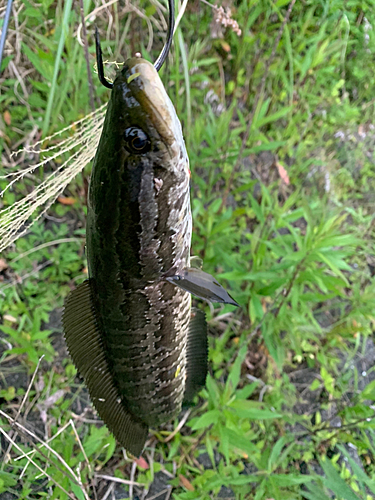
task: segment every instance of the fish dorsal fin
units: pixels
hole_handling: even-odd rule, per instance
[[[184,269],[177,275],[166,277],[166,280],[196,296],[212,302],[218,302],[230,304],[237,306],[239,305],[218,282],[214,277],[200,269],[190,267]]]
[[[112,375],[108,366],[97,320],[92,295],[91,280],[86,280],[70,293],[66,300],[63,316],[63,322],[64,334],[68,349],[75,365],[84,379],[92,401],[100,416],[122,446],[136,456],[140,456],[148,435],[148,427],[125,408],[113,381]]]
[[[208,367],[208,350],[207,329],[207,325],[204,312],[197,309],[193,308],[191,314],[187,342],[186,382],[185,386],[184,403],[190,403],[195,395],[205,384]]]

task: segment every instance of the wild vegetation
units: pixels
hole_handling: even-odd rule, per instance
[[[173,49],[161,75],[182,123],[191,162],[194,230],[192,252],[204,260],[204,269],[218,277],[242,307],[238,309],[193,301],[209,315],[210,375],[194,406],[184,410],[178,421],[152,431],[143,456],[137,460],[125,455],[98,419],[64,346],[60,319],[65,296],[87,276],[85,256],[85,203],[91,163],[69,184],[56,201],[23,236],[10,245],[0,256],[0,400],[1,438],[0,499],[99,499],[123,498],[174,499],[370,500],[375,497],[375,344],[373,338],[375,302],[374,206],[375,172],[374,156],[375,12],[372,0],[240,1],[223,5],[224,12],[202,1],[190,1],[175,34]],[[79,2],[44,0],[15,1],[0,81],[1,190],[6,188],[14,172],[25,172],[0,198],[0,229],[6,228],[7,209],[32,192],[48,175],[57,176],[64,161],[74,161],[72,149],[52,158],[62,139],[70,139],[81,125],[70,127],[60,136],[45,138],[77,121],[108,100],[108,91],[98,84],[95,73],[90,97]],[[154,61],[165,35],[164,4],[142,0],[103,3],[84,0],[82,4],[86,18],[90,72],[95,66],[94,24],[99,26],[106,60],[121,62],[137,51]],[[115,64],[107,64],[106,73],[113,76]],[[30,147],[41,139],[37,152]],[[23,170],[46,161],[34,170]]]

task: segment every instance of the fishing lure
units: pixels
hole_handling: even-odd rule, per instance
[[[63,318],[64,332],[69,351],[88,388],[92,401],[102,419],[118,440],[128,451],[138,456],[142,452],[150,426],[157,426],[177,416],[184,401],[189,401],[205,383],[207,368],[207,328],[204,313],[191,307],[191,293],[208,300],[237,304],[213,277],[190,264],[190,250],[192,229],[189,162],[179,121],[174,108],[157,73],[167,56],[172,39],[174,22],[173,0],[170,0],[168,41],[154,66],[142,58],[129,58],[112,84],[105,79],[98,33],[96,37],[99,79],[104,85],[112,90],[101,138],[95,158],[89,189],[87,223],[87,251],[89,278],[67,297]]]

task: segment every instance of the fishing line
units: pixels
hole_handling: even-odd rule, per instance
[[[50,174],[39,184],[35,186],[34,190],[11,205],[0,210],[0,252],[9,246],[20,237],[26,234],[30,229],[31,225],[44,215],[59,195],[85,166],[93,159],[99,140],[107,105],[105,104],[99,109],[59,131],[40,141],[13,154],[17,156],[23,153],[34,154],[46,153],[46,156],[34,165],[29,165],[24,168],[16,170],[0,177],[0,179],[9,181],[0,194],[2,198],[5,192],[22,180],[25,176],[29,176],[38,168],[44,168],[45,165],[67,153],[68,158],[55,171]],[[167,35],[167,40],[173,41],[171,35],[174,23],[170,11],[170,29]],[[40,149],[41,145],[52,139],[56,141],[50,147]],[[164,48],[156,63],[162,55],[165,59],[170,49],[170,42],[167,52]],[[185,12],[186,1],[184,1],[179,12]],[[5,17],[4,22],[1,38],[5,37]],[[73,133],[69,137],[58,140],[66,133]],[[11,10],[9,5],[12,1],[8,0],[7,11]],[[177,17],[178,23],[182,16],[179,13]],[[174,0],[168,0],[171,4]],[[174,12],[174,5],[171,10]]]

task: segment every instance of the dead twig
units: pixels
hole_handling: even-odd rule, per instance
[[[145,486],[141,483],[136,482],[119,478],[113,476],[98,474],[97,475],[96,473],[95,478],[100,479],[104,479],[109,481],[116,482],[122,484],[129,485],[133,485],[143,487]]]
[[[166,443],[172,440],[174,437],[180,430],[185,424],[191,412],[191,409],[188,409],[183,417],[177,426],[174,430],[163,442]]]
[[[41,444],[45,446],[48,451],[57,458],[60,463],[65,467],[69,474],[64,470],[58,466],[55,462],[53,462],[54,466],[63,474],[74,482],[81,487],[83,493],[86,500],[90,500],[90,499],[84,489],[83,490],[81,479],[74,472],[64,459],[50,446],[33,432],[17,422],[11,417],[1,410],[0,411],[0,415],[6,418],[13,427],[16,427],[18,432],[23,435],[26,439],[30,437],[37,441]],[[32,442],[31,444],[38,453],[45,458],[47,462],[51,459],[46,455]],[[29,461],[32,459],[22,452]],[[45,471],[44,471],[38,467],[43,473],[43,474],[47,475]],[[13,447],[13,443],[15,444],[13,440],[11,440]],[[10,439],[9,437],[5,432],[5,435]]]
[[[44,475],[59,488],[70,498],[73,500],[76,500],[76,497],[72,494],[68,492],[51,476],[45,471],[35,462],[23,452],[23,451],[7,433],[0,427],[0,432],[10,444],[20,452],[22,456],[22,458],[26,458],[33,465]]]
[[[28,386],[25,394],[22,400],[19,408],[17,412],[12,425],[17,422],[17,421],[26,402],[32,386],[34,382],[37,373],[41,362],[44,357],[44,355],[42,355],[40,359],[39,358],[38,363],[35,369],[30,382]],[[10,453],[12,446],[10,442],[7,450],[5,454],[4,463],[7,463],[8,457],[10,458]],[[15,439],[17,435],[17,431],[14,431],[13,435],[11,436],[13,440]]]

